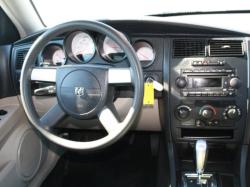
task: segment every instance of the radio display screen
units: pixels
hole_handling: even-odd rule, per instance
[[[222,85],[222,79],[220,78],[215,78],[213,77],[209,78],[197,77],[193,77],[193,87],[196,88],[212,87],[221,87]]]

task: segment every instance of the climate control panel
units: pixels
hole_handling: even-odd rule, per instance
[[[179,122],[180,125],[189,126],[195,126],[199,127],[204,126],[215,126],[219,127],[219,126],[223,127],[228,126],[234,126],[235,122],[241,118],[242,113],[240,107],[239,107],[232,102],[228,106],[225,102],[224,104],[218,101],[220,104],[213,102],[210,101],[206,102],[211,104],[204,104],[204,101],[196,101],[195,103],[187,105],[188,104],[182,104],[177,106],[175,110],[175,117]]]

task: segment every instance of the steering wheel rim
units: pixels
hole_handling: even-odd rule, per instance
[[[23,66],[21,73],[20,84],[20,89],[21,99],[23,106],[25,112],[31,124],[44,136],[49,140],[60,146],[71,149],[80,150],[93,150],[102,148],[107,146],[115,142],[123,136],[131,127],[139,115],[142,105],[143,97],[143,74],[141,65],[132,47],[128,41],[122,37],[118,31],[111,27],[103,23],[94,21],[74,21],[61,24],[49,29],[42,34],[33,44],[28,52],[24,61]],[[116,42],[122,49],[127,56],[128,60],[130,64],[130,70],[132,83],[134,87],[134,97],[132,106],[129,111],[127,115],[123,121],[119,123],[119,128],[111,132],[108,132],[108,135],[100,139],[92,141],[86,142],[81,142],[65,139],[56,135],[41,127],[41,121],[36,111],[32,100],[32,96],[30,86],[31,79],[33,70],[33,66],[38,54],[47,43],[55,37],[67,32],[73,32],[79,30],[88,30],[98,32],[105,35],[109,37]],[[102,113],[98,114],[99,119],[109,127],[109,123],[115,123],[112,125],[117,125],[115,119],[105,119],[105,116],[110,116],[110,110],[104,107]]]

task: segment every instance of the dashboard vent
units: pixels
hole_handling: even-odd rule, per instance
[[[21,70],[22,68],[23,63],[26,55],[27,54],[29,49],[21,49],[17,51],[16,54],[16,65],[15,66],[17,70]]]
[[[225,56],[223,57],[232,56],[242,56],[244,55],[243,46],[243,41],[241,40],[212,40],[210,41],[209,42],[209,56]]]
[[[197,39],[177,39],[173,41],[173,57],[179,58],[184,57],[190,57],[205,56],[205,40]]]

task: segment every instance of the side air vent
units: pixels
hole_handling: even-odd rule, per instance
[[[23,64],[25,58],[27,54],[30,47],[30,45],[23,45],[21,46],[14,46],[12,50],[11,63],[11,70],[14,83],[16,91],[19,91],[19,83],[21,71]]]
[[[175,39],[173,42],[173,57],[177,58],[188,57],[194,57],[205,56],[205,40],[197,39]]]
[[[28,52],[28,49],[20,49],[16,51],[16,65],[15,66],[16,70],[21,70],[25,57]]]
[[[243,41],[241,40],[210,40],[209,43],[209,56],[213,56],[217,57],[222,56],[226,57],[229,56],[229,57],[234,56],[242,56],[244,55],[243,46]]]

